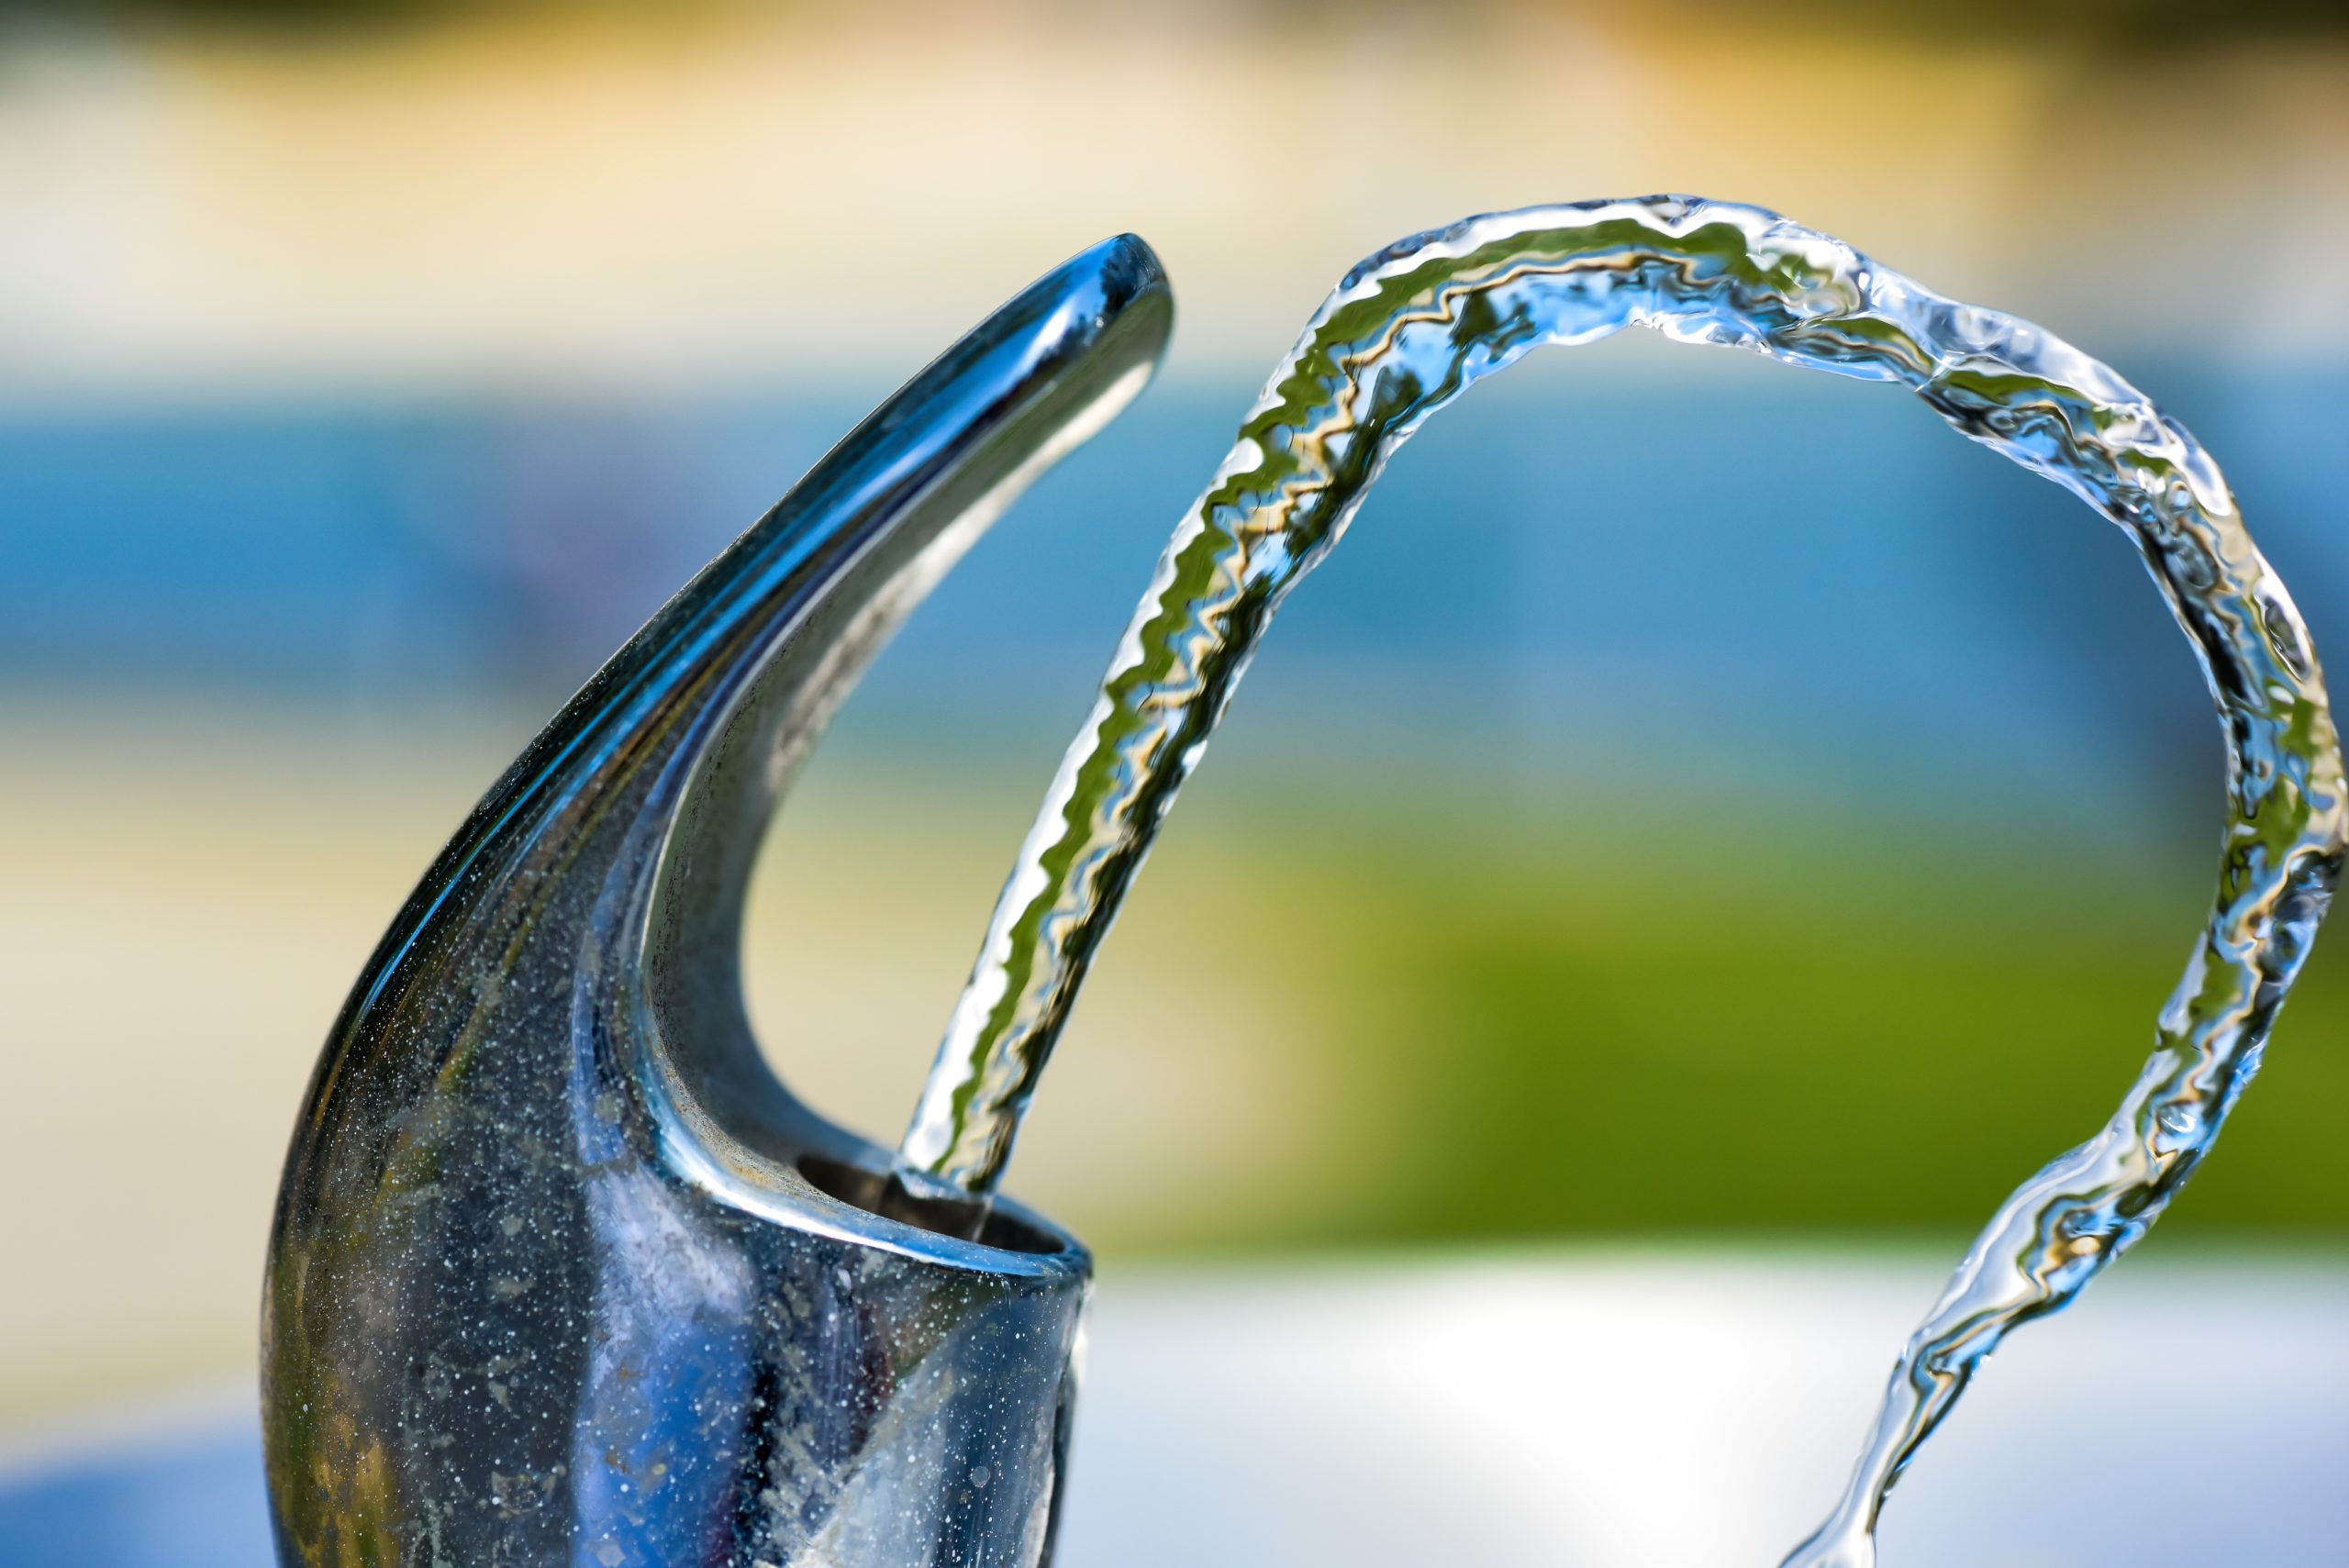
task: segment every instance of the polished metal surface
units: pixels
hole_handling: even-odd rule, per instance
[[[1074,1238],[1013,1204],[996,1207],[975,1241],[885,1214],[889,1153],[802,1106],[765,1067],[746,1024],[738,975],[742,896],[763,826],[832,707],[902,617],[1030,479],[1138,392],[1165,343],[1172,302],[1153,255],[1130,236],[1085,251],[1020,295],[884,406],[646,626],[572,701],[492,790],[416,890],[361,977],[326,1046],[292,1143],[272,1237],[262,1322],[265,1449],[277,1551],[284,1564],[874,1567],[1042,1563],[1050,1555],[1090,1260]]]

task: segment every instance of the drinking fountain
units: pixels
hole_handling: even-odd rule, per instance
[[[264,1435],[274,1535],[284,1564],[575,1564],[577,1568],[1037,1563],[1050,1553],[1090,1278],[1089,1254],[1068,1232],[1013,1203],[996,1205],[975,1227],[942,1223],[941,1206],[885,1199],[891,1155],[801,1104],[762,1061],[744,1015],[738,969],[744,889],[768,817],[836,706],[893,629],[1029,482],[1118,412],[1149,377],[1169,335],[1172,298],[1152,250],[1130,235],[1088,249],[1018,295],[882,406],[661,611],[564,707],[484,797],[400,911],[335,1022],[295,1129],[269,1248],[262,1328]]]
[[[2330,900],[2349,828],[2339,747],[2311,639],[2207,451],[2112,370],[2028,322],[1941,296],[1835,239],[1752,206],[1665,195],[1490,213],[1397,242],[1355,267],[1308,324],[1168,547],[1013,870],[907,1137],[894,1151],[827,1120],[784,1088],[751,1038],[739,977],[742,900],[764,827],[836,706],[894,628],[1022,487],[1136,395],[1167,342],[1172,296],[1149,248],[1126,235],[1082,253],[1019,295],[885,404],[647,624],[558,715],[475,809],[393,923],[331,1032],[295,1129],[270,1242],[263,1316],[263,1427],[273,1526],[284,1568],[355,1564],[605,1568],[1038,1568],[1052,1558],[1092,1268],[1081,1242],[996,1190],[1022,1114],[1109,921],[1282,602],[1339,541],[1388,458],[1429,417],[1537,346],[1586,344],[1630,326],[1907,390],[1954,429],[2068,489],[2129,536],[2195,650],[2228,742],[2227,829],[2217,898],[2143,1069],[2107,1124],[2014,1189],[1900,1353],[1845,1495],[1789,1566],[1865,1568],[1886,1494],[2008,1331],[2062,1308],[2143,1234],[2207,1153],[2258,1059]]]

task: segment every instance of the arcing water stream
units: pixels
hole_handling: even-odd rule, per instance
[[[1540,207],[1473,218],[1401,241],[1359,264],[1322,306],[1270,381],[1206,492],[1177,529],[1021,851],[901,1151],[899,1180],[919,1197],[986,1199],[1082,979],[1155,834],[1284,597],[1335,545],[1387,458],[1428,416],[1536,346],[1586,343],[1639,324],[1682,341],[1741,346],[1790,364],[1907,386],[1954,428],[2071,490],[2130,535],[2208,673],[2228,747],[2228,817],[2216,906],[2157,1028],[2148,1065],[2106,1126],[2019,1187],[1985,1228],[1899,1359],[1845,1496],[1786,1568],[1858,1568],[1874,1561],[1873,1528],[1890,1486],[2007,1330],[2062,1307],[2144,1232],[2213,1143],[2299,970],[2340,870],[2345,830],[2342,762],[2313,648],[2288,595],[2253,544],[2217,468],[2188,434],[2108,368],[2024,321],[1941,297],[1833,239],[1757,208],[1679,196]]]

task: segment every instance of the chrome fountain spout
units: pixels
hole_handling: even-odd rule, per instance
[[[482,801],[401,910],[333,1027],[297,1125],[276,1208],[262,1309],[262,1396],[273,1523],[283,1565],[619,1568],[1042,1564],[1050,1556],[1091,1264],[1081,1243],[1048,1220],[1009,1203],[977,1217],[930,1209],[890,1186],[891,1153],[803,1106],[763,1064],[747,1023],[740,986],[740,924],[752,858],[774,807],[840,699],[901,619],[1032,477],[1115,415],[1152,373],[1172,325],[1171,294],[1151,250],[1130,235],[1087,250],[1019,295],[885,404],[662,610],[573,699]]]

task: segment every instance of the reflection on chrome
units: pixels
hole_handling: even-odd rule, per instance
[[[1073,1237],[1014,1207],[952,1235],[885,1199],[889,1153],[808,1111],[765,1068],[745,1021],[738,973],[744,886],[769,815],[836,704],[898,622],[1029,480],[1136,394],[1165,344],[1172,303],[1154,255],[1130,236],[1085,252],[1014,299],[880,408],[625,646],[513,764],[429,872],[363,972],[323,1051],[288,1157],[272,1238],[263,1313],[263,1412],[273,1522],[282,1562],[482,1568],[1039,1563],[1053,1532],[1090,1259]]]

